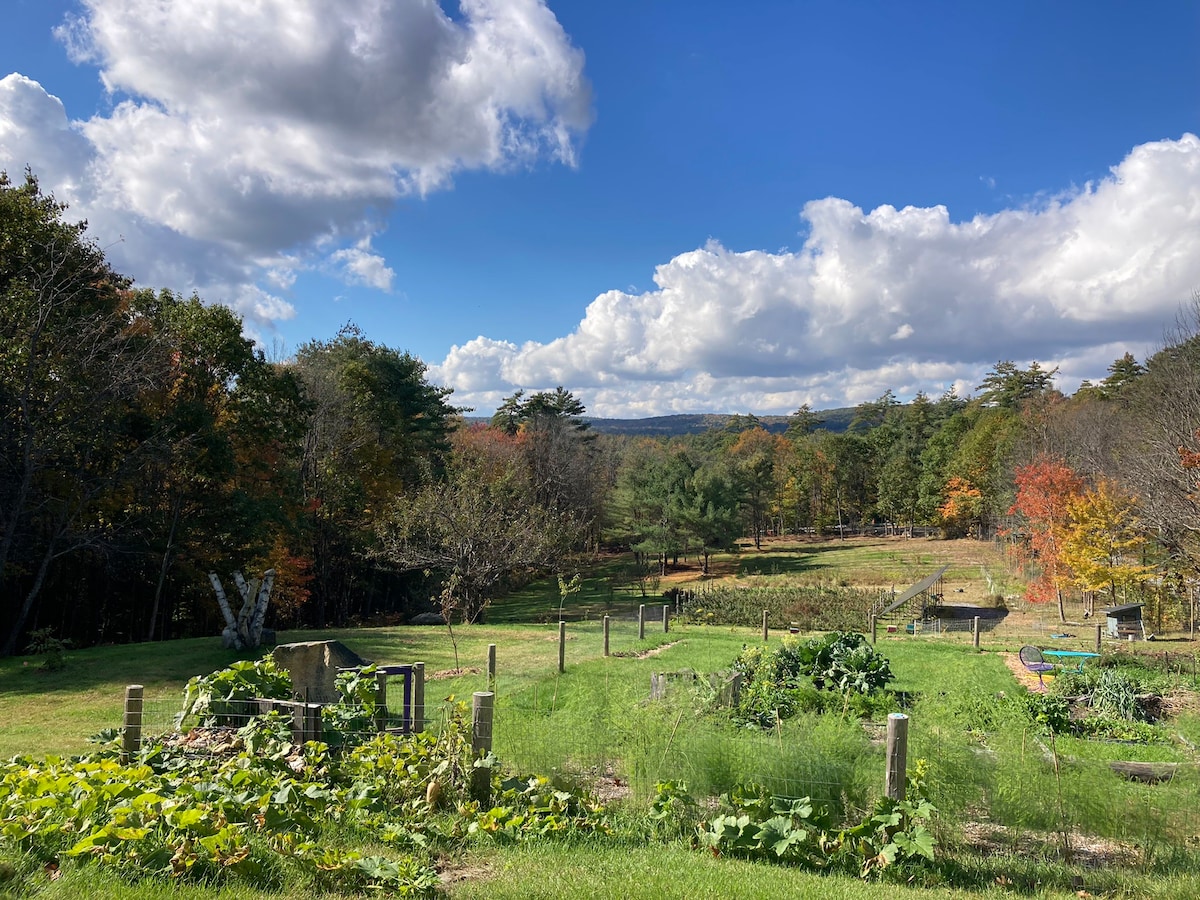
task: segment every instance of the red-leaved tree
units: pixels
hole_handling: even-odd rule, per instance
[[[1008,514],[1020,516],[1023,521],[1023,540],[1013,543],[1014,550],[1025,564],[1035,566],[1038,574],[1028,584],[1026,598],[1032,602],[1045,602],[1056,598],[1061,622],[1066,620],[1062,589],[1071,577],[1070,569],[1061,556],[1070,516],[1069,503],[1083,492],[1083,479],[1061,459],[1042,456],[1032,463],[1018,468],[1015,477],[1017,494]]]

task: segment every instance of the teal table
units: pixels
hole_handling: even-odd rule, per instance
[[[1095,652],[1064,650],[1047,649],[1041,651],[1043,656],[1053,661],[1058,662],[1063,661],[1075,663],[1077,671],[1082,672],[1084,664],[1089,658],[1097,658],[1101,655]]]

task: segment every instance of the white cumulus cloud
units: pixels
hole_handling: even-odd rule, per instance
[[[218,284],[237,295],[261,280],[276,287],[288,285],[299,267],[339,272],[348,282],[390,288],[393,272],[368,246],[382,212],[401,195],[446,187],[458,170],[503,170],[546,158],[573,165],[577,141],[590,124],[591,102],[582,56],[542,0],[461,0],[454,18],[432,0],[81,0],[82,11],[57,30],[73,61],[95,66],[114,103],[108,111],[75,121],[42,86],[15,73],[0,81],[0,167],[18,171],[32,164],[46,187],[71,204],[73,214],[87,217],[118,268],[144,281],[205,289]]]
[[[594,298],[573,333],[551,341],[518,347],[481,338],[454,349],[430,374],[456,389],[455,399],[483,408],[517,387],[542,388],[563,384],[576,391],[594,414],[616,416],[692,411],[790,412],[806,401],[817,408],[871,400],[890,388],[900,395],[971,389],[992,364],[1003,359],[1060,366],[1064,381],[1097,375],[1125,349],[1151,345],[1200,281],[1200,139],[1188,133],[1181,138],[1139,145],[1104,178],[1030,208],[1010,209],[955,224],[944,206],[863,209],[834,197],[808,202],[801,211],[808,235],[798,252],[732,251],[716,242],[674,258],[655,269],[655,290],[642,293],[611,291]]]
[[[358,242],[356,246],[335,251],[328,257],[348,283],[369,286],[385,292],[391,290],[395,273],[386,263],[383,257],[371,251],[370,238],[366,237]]]

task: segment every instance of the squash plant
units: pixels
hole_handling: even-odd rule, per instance
[[[834,831],[826,812],[806,797],[797,799],[770,795],[759,786],[740,787],[722,798],[728,810],[697,828],[697,844],[717,854],[803,865],[816,869],[832,868],[853,869],[863,878],[874,877],[895,864],[916,864],[934,860],[935,840],[927,825],[936,811],[923,794],[923,780],[928,767],[924,760],[918,760],[908,783],[908,800],[881,797],[863,820]]]

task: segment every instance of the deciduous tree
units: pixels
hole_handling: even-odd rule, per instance
[[[1076,585],[1085,592],[1108,590],[1113,602],[1118,602],[1118,592],[1145,580],[1149,569],[1142,563],[1141,552],[1146,544],[1146,537],[1135,514],[1133,498],[1123,494],[1117,486],[1102,479],[1094,487],[1068,498],[1066,503],[1067,521],[1060,549],[1061,560],[1070,570]]]
[[[1056,597],[1061,622],[1066,620],[1062,588],[1070,581],[1072,573],[1062,553],[1070,521],[1071,503],[1081,495],[1084,482],[1073,470],[1059,459],[1044,457],[1016,470],[1016,498],[1009,512],[1022,518],[1023,527],[1014,546],[1024,562],[1036,568],[1037,574],[1028,584],[1026,597],[1033,602],[1044,602]]]

